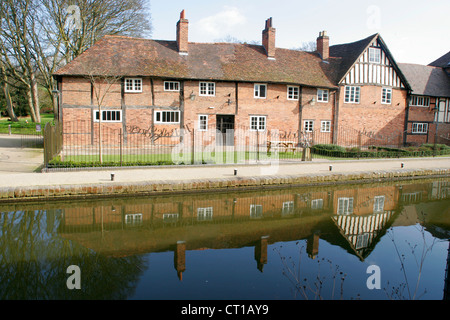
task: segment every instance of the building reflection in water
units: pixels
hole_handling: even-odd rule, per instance
[[[324,188],[305,189],[305,188],[258,192],[243,192],[228,194],[199,195],[125,199],[113,201],[89,202],[65,207],[59,230],[61,235],[96,251],[109,255],[130,255],[138,253],[173,251],[175,268],[181,281],[185,267],[185,250],[236,248],[253,245],[257,269],[262,272],[267,260],[267,247],[269,243],[307,239],[307,249],[310,259],[319,254],[319,238],[340,246],[363,261],[370,253],[387,230],[395,223],[412,224],[418,221],[420,213],[412,212],[415,203],[449,198],[449,181],[436,181],[431,183],[343,186],[330,189]],[[417,216],[408,221],[396,221],[400,212]]]
[[[194,250],[254,247],[254,259],[258,270],[262,273],[268,261],[268,246],[276,242],[306,240],[308,256],[313,260],[319,253],[320,240],[339,246],[362,261],[366,259],[389,228],[393,226],[423,223],[436,238],[449,239],[450,209],[448,205],[438,209],[429,210],[432,214],[423,217],[422,212],[427,212],[427,207],[433,208],[439,199],[450,199],[450,182],[446,179],[437,181],[418,183],[408,182],[364,185],[282,189],[278,190],[168,196],[75,202],[58,202],[45,204],[48,224],[56,224],[53,220],[58,219],[57,232],[59,236],[105,256],[122,257],[158,252],[174,251],[174,268],[179,279],[183,280],[183,273],[190,267],[186,263],[186,252]],[[21,204],[23,210],[42,210],[42,204]],[[0,211],[9,212],[16,210],[14,206],[4,206]]]

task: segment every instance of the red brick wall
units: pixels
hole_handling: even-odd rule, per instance
[[[341,86],[340,90],[338,123],[339,129],[362,132],[361,141],[362,145],[368,144],[375,144],[378,140],[382,145],[391,142],[394,145],[398,145],[402,141],[401,137],[403,136],[405,116],[406,100],[407,93],[406,90],[392,89],[392,100],[391,104],[381,104],[382,86],[360,86],[360,103],[344,103],[345,92],[345,88]],[[338,144],[343,145],[349,144],[344,135],[339,135]],[[354,134],[347,135],[353,139]],[[369,138],[374,136],[374,140]]]

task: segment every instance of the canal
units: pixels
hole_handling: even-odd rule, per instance
[[[216,193],[76,201],[28,202],[0,205],[0,295],[2,300],[39,299],[204,300],[251,300],[360,299],[364,300],[413,299],[437,300],[448,299],[450,214],[450,178],[430,180],[278,189]]]

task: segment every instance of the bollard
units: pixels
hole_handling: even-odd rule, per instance
[[[329,171],[332,171],[332,165],[329,166]]]
[[[115,173],[111,173],[111,181],[114,181]]]
[[[8,128],[9,135],[11,135],[12,134],[11,130],[11,126],[9,123]]]

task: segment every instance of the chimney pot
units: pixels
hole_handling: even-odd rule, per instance
[[[272,21],[272,17],[268,19],[267,19],[265,23],[265,28],[262,33],[262,43],[266,51],[267,55],[269,59],[275,59],[275,38],[276,30],[277,29],[273,28]]]
[[[317,51],[323,60],[325,60],[329,58],[329,38],[327,35],[326,31],[321,31],[323,32],[319,32],[319,36],[317,39]]]
[[[185,17],[185,10],[182,10],[180,14],[180,19],[177,24],[177,35],[176,33],[177,45],[179,53],[179,54],[183,55],[187,55],[188,53],[188,26],[189,22]]]

